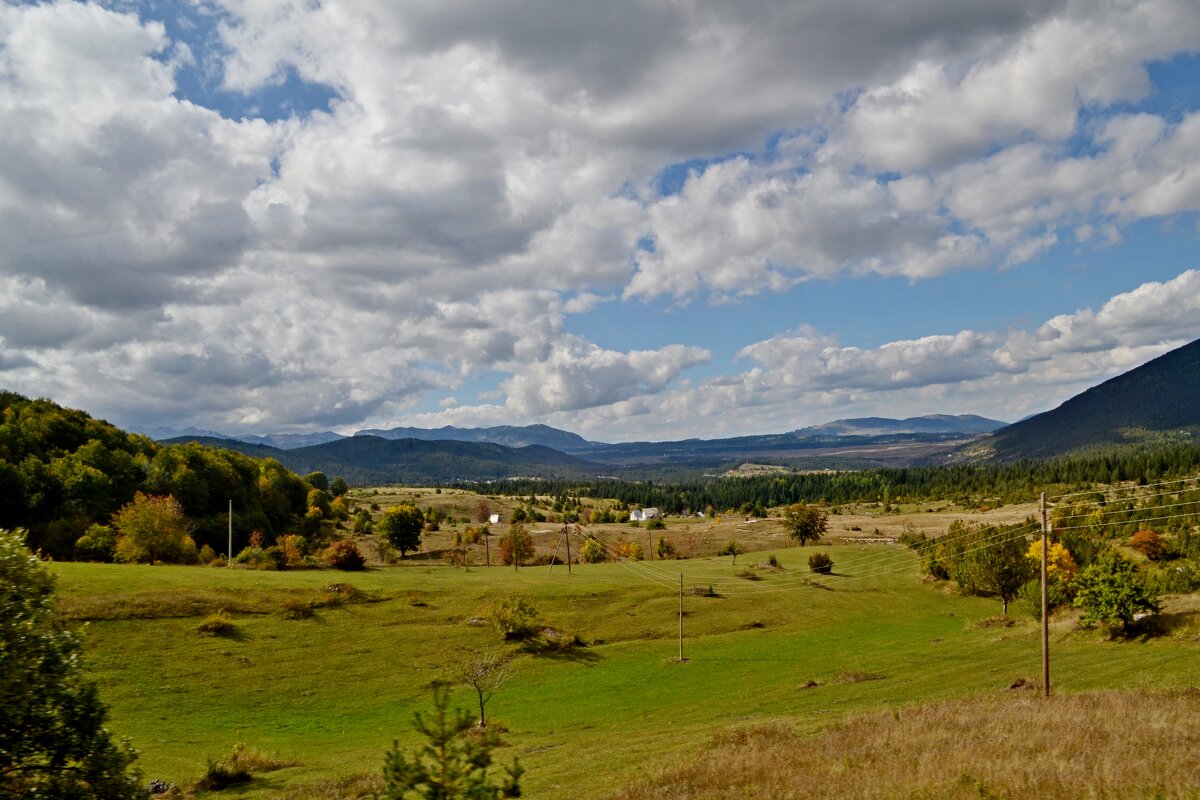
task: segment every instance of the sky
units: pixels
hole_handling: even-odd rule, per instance
[[[544,423],[607,442],[774,433],[845,417],[977,414],[1013,422],[1200,337],[1200,20],[1194,0],[612,0],[608,2],[416,0],[218,0],[62,2],[0,4],[0,388],[50,399],[131,428],[193,426],[232,434]]]

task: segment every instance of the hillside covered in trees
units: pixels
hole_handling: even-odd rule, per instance
[[[275,460],[257,460],[240,453],[193,444],[163,445],[45,399],[32,400],[12,392],[0,392],[0,528],[27,528],[29,546],[56,558],[70,558],[76,541],[94,524],[107,524],[114,514],[139,492],[156,496],[173,495],[182,507],[197,547],[208,545],[221,552],[227,548],[227,516],[230,500],[234,509],[235,548],[245,545],[253,529],[273,538],[295,524],[308,512],[307,496],[312,486]]]
[[[1056,408],[1001,429],[984,442],[997,459],[1008,461],[1025,458],[1043,458],[1084,449],[1131,443],[1178,440],[1189,441],[1200,437],[1200,339],[1076,395]]]
[[[213,447],[228,448],[259,458],[271,458],[300,473],[319,471],[340,476],[355,485],[452,483],[458,481],[485,480],[522,476],[569,477],[577,478],[597,475],[608,468],[541,445],[510,447],[494,443],[446,440],[390,439],[367,435],[358,435],[319,445],[285,450],[263,445],[216,438],[184,437],[167,441],[177,444],[191,442]]]

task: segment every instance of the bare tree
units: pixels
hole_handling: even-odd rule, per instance
[[[492,697],[513,675],[515,671],[513,667],[500,652],[493,650],[485,651],[469,650],[450,664],[449,671],[455,681],[469,686],[476,691],[479,707],[479,728],[486,727],[485,706]]]

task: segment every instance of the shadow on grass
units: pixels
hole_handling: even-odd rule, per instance
[[[595,664],[602,660],[602,656],[594,651],[582,646],[570,646],[566,647],[541,640],[528,640],[520,646],[519,652],[541,658],[569,663]]]
[[[1200,636],[1200,611],[1182,611],[1180,612],[1165,612],[1151,615],[1128,625],[1123,635],[1119,633],[1112,637],[1117,640],[1144,641],[1190,633]]]

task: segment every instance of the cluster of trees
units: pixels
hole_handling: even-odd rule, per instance
[[[172,509],[183,516],[184,533],[198,552],[207,547],[222,553],[227,547],[229,503],[233,503],[234,551],[244,548],[255,530],[270,539],[295,531],[311,538],[320,535],[332,523],[347,516],[344,481],[317,473],[302,478],[272,459],[257,460],[237,452],[192,443],[164,445],[46,400],[32,400],[11,392],[0,392],[0,527],[28,529],[29,546],[57,559],[84,558],[104,560],[117,556],[130,560],[154,559],[163,554],[117,552],[117,532],[171,497]],[[171,560],[188,560],[188,552],[170,554]],[[179,547],[189,546],[177,537]]]
[[[992,500],[1006,503],[1031,501],[1042,491],[1055,494],[1085,490],[1096,484],[1131,481],[1148,483],[1200,472],[1200,444],[1176,444],[1110,450],[1043,461],[1028,460],[1002,464],[931,466],[691,480],[673,483],[638,482],[618,480],[511,480],[488,484],[490,493],[517,496],[533,494],[556,496],[573,495],[616,500],[625,507],[657,507],[672,515],[710,508],[731,511],[747,507],[764,509],[800,503],[840,504],[858,502],[919,502],[935,499],[953,499],[970,505]]]
[[[921,552],[923,569],[933,577],[955,581],[965,592],[1000,597],[1006,615],[1011,602],[1020,598],[1031,613],[1040,616],[1040,580],[1041,540],[1029,542],[1029,524],[1005,526],[969,526],[961,522],[954,522],[945,535],[933,540],[926,539],[923,534],[907,535],[902,541]],[[1061,539],[1050,543],[1047,552],[1047,592],[1049,608],[1071,604],[1083,610],[1082,620],[1085,624],[1100,623],[1117,632],[1122,631],[1140,613],[1160,610],[1154,594],[1135,563],[1104,542],[1085,548],[1072,548]],[[1157,547],[1151,531],[1151,537],[1141,537],[1142,546]]]

